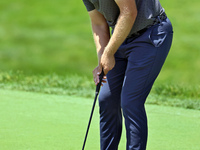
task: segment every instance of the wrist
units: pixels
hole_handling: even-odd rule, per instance
[[[97,50],[98,63],[98,67],[101,63],[101,58],[104,51],[102,48],[101,50]]]
[[[114,55],[116,51],[108,47],[106,47],[103,54],[109,56],[114,56]]]

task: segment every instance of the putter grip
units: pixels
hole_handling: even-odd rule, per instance
[[[102,71],[100,75],[99,76],[99,82],[96,87],[96,93],[99,93],[101,85],[102,80],[104,75],[103,68]]]

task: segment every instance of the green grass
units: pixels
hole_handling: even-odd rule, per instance
[[[96,66],[97,62],[95,47],[92,36],[89,18],[82,1],[76,0],[60,0],[59,2],[51,0],[28,0],[30,1],[20,0],[17,1],[9,0],[0,1],[0,40],[0,114],[1,118],[0,123],[0,149],[6,150],[17,149],[65,149],[69,150],[80,149],[82,144],[94,94],[94,85],[92,79],[92,70]],[[200,0],[194,0],[191,2],[184,0],[169,1],[160,0],[165,9],[174,27],[174,35],[173,44],[171,50],[164,66],[147,100],[147,110],[149,118],[149,137],[148,150],[165,150],[199,149],[199,130],[200,90],[200,80],[199,76],[200,68],[200,52],[199,37],[200,31],[199,27],[200,21],[199,10]],[[99,149],[98,123],[98,110],[96,110],[87,145],[87,149]],[[123,134],[120,150],[125,148],[125,139]],[[173,106],[173,108],[163,106]]]
[[[92,37],[89,17],[83,4],[82,1],[76,0],[71,1],[61,0],[59,2],[43,0],[45,1],[31,0],[27,1],[23,0],[19,0],[15,2],[10,0],[0,2],[0,13],[2,14],[0,17],[1,22],[0,29],[0,36],[1,40],[0,45],[0,70],[7,71],[14,70],[12,71],[22,70],[23,72],[35,74],[55,72],[59,74],[63,74],[76,73],[80,75],[85,75],[91,77],[93,68],[97,65],[97,60],[94,43]],[[200,0],[195,0],[191,3],[185,0],[179,0],[175,1],[171,0],[166,1],[161,0],[161,2],[173,24],[174,30],[174,38],[172,47],[161,74],[158,79],[159,82],[171,82],[175,84],[199,85],[200,81],[198,74],[200,70],[200,53],[199,38],[200,31],[199,27],[200,19],[199,15],[200,11],[198,7],[200,4]]]
[[[87,68],[90,63],[96,61],[95,53],[89,25],[89,19],[82,3],[78,0],[70,1],[66,1],[62,0],[58,2],[52,1],[33,1],[35,0],[26,1],[22,0],[15,2],[9,0],[7,1],[1,1],[0,4],[1,21],[0,32],[1,32],[0,37],[3,40],[0,44],[0,58],[1,64],[0,69],[5,70],[11,69],[14,70],[21,70],[32,73],[43,72],[60,72],[58,73],[75,72],[83,73],[89,72]],[[85,69],[79,66],[85,66]],[[87,57],[91,55],[94,57]],[[90,43],[87,45],[84,43]]]
[[[0,88],[40,92],[52,94],[64,94],[88,97],[92,97],[94,86],[92,82],[92,69],[96,66],[97,62],[95,47],[92,36],[90,23],[88,15],[82,1],[77,0],[69,1],[60,0],[59,2],[43,0],[45,1],[31,0],[27,1],[23,0],[19,0],[15,2],[10,0],[0,2],[0,18],[1,22],[0,27]],[[185,0],[172,1],[172,0],[167,1],[161,0],[161,2],[173,24],[174,30],[174,36],[172,48],[152,91],[152,95],[156,100],[149,102],[160,105],[178,106],[186,108],[199,109],[199,99],[200,95],[199,91],[200,79],[198,75],[200,71],[200,49],[198,36],[200,32],[199,28],[200,18],[198,15],[200,11],[198,8],[200,1],[195,0],[191,3]]]
[[[23,150],[27,149],[34,150],[72,150],[81,149],[93,101],[91,98],[86,98],[62,95],[53,95],[38,93],[18,91],[8,90],[0,90],[1,99],[0,104],[0,114],[1,118],[0,122],[1,126],[0,131],[0,145],[2,150]],[[161,106],[150,105],[146,105],[149,125],[149,134],[147,150],[184,150],[182,149],[198,150],[200,146],[199,142],[200,134],[199,128],[200,124],[200,119],[199,111]],[[98,105],[95,110],[91,126],[86,145],[86,149],[99,149],[99,125]],[[119,149],[120,150],[125,149],[125,133],[123,129],[123,133]]]
[[[0,72],[0,88],[3,89],[18,90],[36,92],[44,93],[48,94],[67,95],[73,95],[90,98],[94,98],[94,91],[95,87],[94,83],[91,78],[86,76],[74,75],[61,75],[55,74],[28,75],[20,71],[16,72],[10,72]],[[156,83],[153,88],[149,96],[151,100],[147,101],[147,103],[159,105],[165,105],[169,106],[182,107],[184,108],[200,110],[200,86],[192,86],[178,85],[170,83],[166,83],[162,84],[160,83]]]

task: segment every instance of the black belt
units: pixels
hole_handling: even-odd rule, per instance
[[[156,17],[154,21],[153,25],[160,23],[167,18],[167,16],[165,12],[164,13]]]

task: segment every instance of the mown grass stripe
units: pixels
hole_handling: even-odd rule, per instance
[[[48,94],[10,90],[1,90],[0,91],[0,114],[1,118],[0,122],[1,126],[0,131],[0,145],[2,150],[9,150],[13,149],[18,150],[23,150],[27,149],[34,150],[49,150],[53,149],[64,150],[72,150],[81,149],[92,105],[93,99],[73,96]],[[147,104],[146,107],[148,118],[149,128],[149,132],[147,150],[180,150],[185,149],[198,150],[200,146],[199,142],[200,134],[199,128],[200,124],[200,116],[199,111],[180,108],[151,105]],[[95,110],[91,126],[86,145],[86,149],[99,149],[99,123],[98,104]],[[122,139],[118,150],[125,150],[125,130],[123,130]]]

